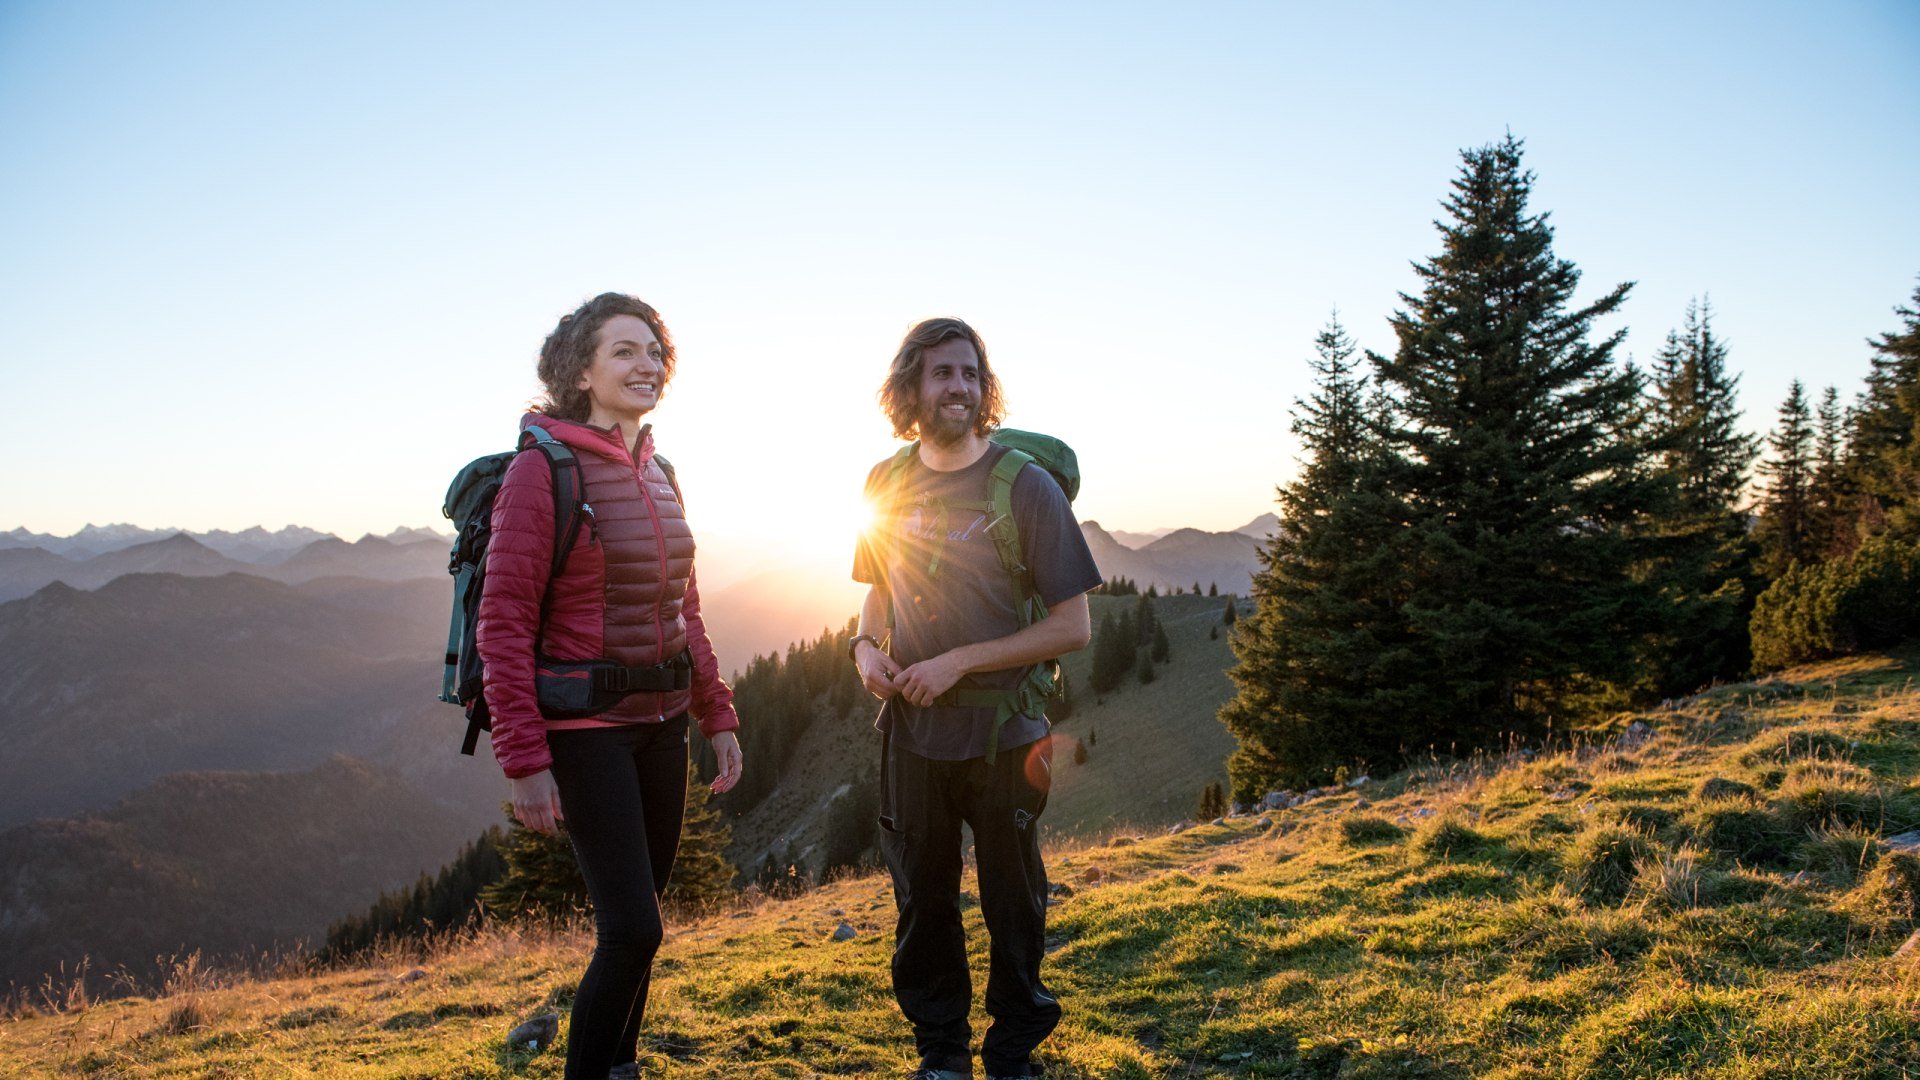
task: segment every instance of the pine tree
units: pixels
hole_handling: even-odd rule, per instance
[[[1883,519],[1887,530],[1900,539],[1920,539],[1920,287],[1915,288],[1912,308],[1895,308],[1905,326],[1872,342],[1876,353],[1855,413],[1848,454],[1852,482],[1868,503],[1862,531],[1875,531]]]
[[[1218,596],[1217,582],[1210,582],[1207,594],[1210,598]]]
[[[1847,423],[1836,386],[1827,385],[1815,414],[1815,437],[1812,467],[1808,487],[1811,544],[1816,557],[1824,560],[1847,557],[1857,547],[1858,541],[1850,511],[1852,499],[1844,455]]]
[[[1152,683],[1156,676],[1149,650],[1142,648],[1138,650],[1136,670],[1136,677],[1138,682],[1143,685]]]
[[[690,760],[687,779],[688,789],[680,841],[664,897],[668,901],[684,907],[703,909],[716,905],[734,893],[735,868],[726,860],[725,851],[731,840],[731,830],[721,815],[719,800],[708,784],[702,783],[694,763]]]
[[[1716,677],[1736,675],[1748,666],[1747,623],[1759,586],[1741,504],[1758,442],[1741,430],[1736,377],[1726,371],[1727,345],[1713,330],[1710,306],[1689,303],[1682,330],[1670,333],[1654,359],[1647,436],[1659,463],[1660,499],[1643,530],[1649,556],[1640,571],[1656,594],[1657,615],[1643,640],[1636,685],[1641,694],[1664,695],[1692,689]]]
[[[1235,624],[1237,617],[1237,603],[1235,597],[1229,596],[1223,607],[1221,622],[1229,628]]]
[[[1104,694],[1118,687],[1132,666],[1133,639],[1130,632],[1124,629],[1109,610],[1103,614],[1094,636],[1091,669],[1089,673],[1089,684],[1096,694]]]
[[[1762,548],[1761,565],[1769,577],[1778,577],[1794,564],[1811,557],[1812,509],[1809,490],[1813,471],[1814,431],[1802,383],[1796,378],[1780,408],[1778,424],[1767,440],[1770,454],[1758,467],[1766,482],[1755,534]]]
[[[1088,744],[1084,741],[1079,741],[1075,743],[1073,755],[1073,760],[1076,765],[1083,765],[1089,760]]]
[[[463,846],[458,855],[431,879],[423,873],[409,889],[383,893],[365,915],[341,920],[329,926],[323,955],[335,958],[363,951],[384,939],[398,937],[419,938],[433,931],[458,928],[479,917],[481,889],[499,878],[506,871],[500,848],[505,834],[495,825],[474,841]]]
[[[1367,403],[1367,384],[1355,371],[1355,347],[1335,316],[1315,340],[1316,391],[1294,408],[1292,427],[1304,450],[1297,479],[1277,491],[1282,524],[1259,552],[1263,568],[1253,578],[1254,613],[1240,619],[1230,640],[1237,662],[1231,673],[1237,693],[1218,714],[1238,742],[1228,766],[1237,799],[1250,802],[1274,787],[1308,784],[1340,761],[1368,755],[1380,761],[1401,741],[1387,727],[1394,707],[1392,663],[1399,634],[1392,590],[1402,574],[1392,544],[1398,518],[1383,493],[1381,442]],[[1221,620],[1234,627],[1238,615],[1234,599],[1227,598]]]
[[[503,805],[510,823],[501,851],[506,870],[498,879],[481,890],[481,898],[489,910],[499,916],[530,915],[553,918],[588,909],[591,903],[570,842],[563,831],[550,836],[527,828],[513,816],[510,802]]]
[[[1156,663],[1163,663],[1168,661],[1170,657],[1170,642],[1162,624],[1155,622],[1150,650],[1151,660]]]
[[[1224,816],[1226,809],[1226,797],[1222,786],[1218,781],[1207,784],[1203,788],[1196,813],[1196,819],[1202,821],[1212,821]]]
[[[1655,356],[1653,372],[1656,449],[1664,469],[1675,482],[1686,505],[1703,513],[1724,512],[1740,502],[1758,451],[1758,440],[1742,431],[1737,400],[1738,376],[1727,372],[1727,343],[1713,331],[1711,306],[1703,302],[1689,302],[1681,331],[1672,332]]]
[[[1616,313],[1631,287],[1623,283],[1582,306],[1572,306],[1580,271],[1552,251],[1553,234],[1545,215],[1528,211],[1534,176],[1522,168],[1522,145],[1510,136],[1498,144],[1468,152],[1447,202],[1441,253],[1415,268],[1424,290],[1390,319],[1399,343],[1392,358],[1374,357],[1382,385],[1393,394],[1398,417],[1390,432],[1390,489],[1405,505],[1409,588],[1402,607],[1412,651],[1390,670],[1408,692],[1405,737],[1413,745],[1492,746],[1514,735],[1529,739],[1544,733],[1550,718],[1577,710],[1596,687],[1629,678],[1639,629],[1651,607],[1647,584],[1630,573],[1639,551],[1627,526],[1642,520],[1659,493],[1638,427],[1639,381],[1612,359],[1625,329],[1594,342],[1587,337],[1595,320]]]
[[[1143,594],[1138,600],[1135,606],[1133,621],[1137,636],[1136,645],[1147,645],[1151,643],[1154,630],[1158,624],[1151,597]]]

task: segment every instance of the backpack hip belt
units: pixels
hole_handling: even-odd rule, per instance
[[[692,661],[690,652],[685,650],[660,665],[624,666],[609,660],[567,661],[537,660],[535,684],[537,704],[543,717],[552,720],[569,720],[589,718],[611,709],[629,694],[640,692],[668,693],[687,690],[691,685]]]

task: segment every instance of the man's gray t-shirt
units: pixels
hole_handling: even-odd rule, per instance
[[[1012,579],[1001,566],[986,512],[950,509],[954,502],[984,503],[989,497],[990,472],[1007,448],[993,444],[978,462],[959,470],[938,473],[916,460],[907,468],[898,517],[883,521],[857,548],[853,572],[855,581],[883,585],[893,598],[895,616],[890,655],[904,667],[963,645],[1007,636],[1019,630]],[[1010,498],[1020,542],[1039,595],[1049,608],[1100,585],[1103,581],[1063,491],[1046,471],[1030,463],[1015,480]],[[875,725],[913,753],[935,760],[964,760],[985,755],[995,715],[993,708],[916,707],[895,696],[885,702]],[[1044,716],[1015,715],[1000,729],[1000,748],[1020,747],[1043,737],[1049,728]],[[972,674],[961,685],[1017,690],[1026,674],[1025,668]],[[869,494],[883,481],[890,463],[882,462],[868,477]],[[942,523],[939,507],[949,506]],[[937,570],[928,573],[937,553]]]

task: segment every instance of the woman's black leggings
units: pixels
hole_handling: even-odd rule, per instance
[[[600,1080],[615,1065],[635,1060],[652,963],[664,933],[659,904],[677,850],[686,796],[688,719],[685,713],[664,722],[550,732],[547,738],[565,822],[593,904],[597,936],[593,957],[579,984],[572,1009],[565,1076],[570,1080]]]

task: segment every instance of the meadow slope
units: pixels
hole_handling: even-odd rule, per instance
[[[1920,862],[1900,838],[1920,825],[1920,696],[1912,687],[1915,653],[1852,659],[1714,691],[1610,726],[1593,744],[1556,753],[1427,765],[1282,810],[1163,834],[1106,836],[1052,849],[1048,863],[1062,894],[1051,918],[1049,977],[1068,1013],[1044,1055],[1052,1077],[1903,1077],[1920,1061],[1920,964],[1907,942],[1920,900]],[[560,1056],[508,1052],[502,1035],[517,1018],[566,1003],[589,937],[578,926],[547,930],[499,925],[412,955],[395,951],[363,966],[234,982],[183,968],[168,995],[15,1011],[0,1027],[0,1066],[32,1076],[559,1076]],[[911,1050],[886,988],[892,901],[883,877],[842,879],[790,900],[744,899],[735,909],[677,923],[662,953],[644,1047],[651,1077],[898,1076]],[[985,965],[976,911],[969,909],[976,966]],[[857,935],[831,940],[843,919]]]

